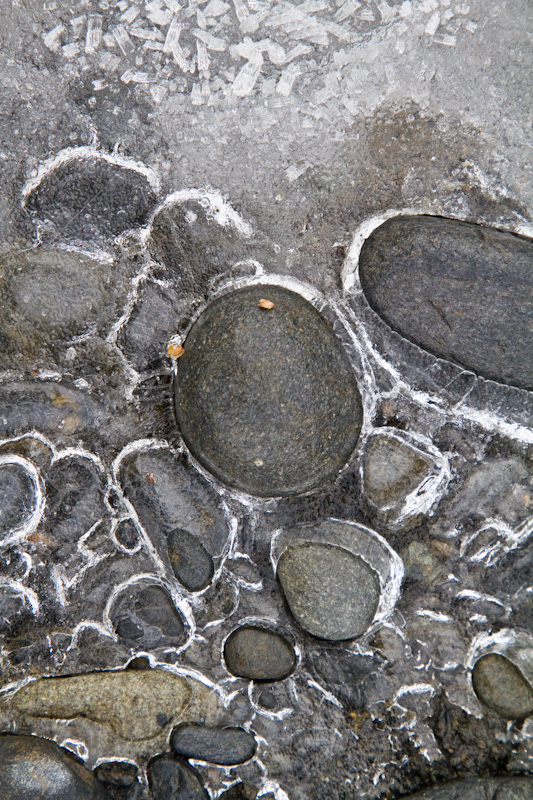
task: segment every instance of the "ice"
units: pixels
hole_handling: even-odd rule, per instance
[[[257,13],[249,16],[241,23],[240,28],[243,33],[251,33],[255,32],[260,25],[266,18],[268,15],[268,10],[264,10]]]
[[[289,182],[293,182],[303,175],[312,165],[304,160],[302,160],[293,165],[289,166],[285,171],[285,173]]]
[[[300,56],[308,54],[312,52],[312,48],[310,46],[299,43],[288,52],[286,58],[286,62],[287,64]]]
[[[249,16],[249,12],[243,0],[233,0],[236,15],[239,22],[241,23]]]
[[[178,65],[183,72],[192,71],[186,55],[183,49],[179,44],[175,44],[172,49],[172,53],[174,60]]]
[[[131,69],[127,69],[120,77],[121,81],[126,84],[130,83],[132,79],[133,73]]]
[[[88,19],[88,23],[85,48],[85,52],[88,54],[93,53],[97,50],[101,42],[103,19],[101,14],[91,14]]]
[[[178,0],[163,0],[164,5],[173,13],[177,13],[181,8],[180,4],[179,4]]]
[[[365,8],[358,14],[358,18],[365,21],[374,22],[375,20],[375,15],[372,9],[370,8]]]
[[[61,44],[60,40],[61,34],[65,31],[65,27],[63,24],[59,24],[56,26],[42,37],[45,44],[47,48],[54,52],[58,51]]]
[[[163,52],[164,50],[164,43],[160,41],[145,41],[144,46],[143,44],[143,49],[148,50]]]
[[[328,21],[323,21],[323,26],[325,30],[335,36],[342,41],[346,41],[350,42],[354,40],[354,36],[351,31],[347,30],[340,25],[334,22]]]
[[[358,9],[360,8],[361,4],[358,0],[346,0],[343,4],[337,11],[334,16],[335,21],[340,23],[347,19],[351,15]]]
[[[198,70],[201,72],[209,69],[210,60],[205,43],[201,40],[197,40],[197,46]]]
[[[191,99],[192,105],[202,105],[204,102],[204,98],[202,95],[200,87],[198,83],[195,83],[192,89],[191,94]]]
[[[431,36],[435,34],[440,23],[440,13],[436,10],[431,16],[428,21],[425,27],[425,32]]]
[[[152,74],[145,72],[139,71],[135,71],[131,73],[131,77],[130,79],[132,82],[145,84],[148,83],[152,83],[156,81],[156,77]]]
[[[299,66],[295,64],[290,64],[284,71],[279,80],[275,91],[281,96],[288,97],[291,93],[295,80],[301,73]]]
[[[286,54],[284,49],[277,43],[267,38],[257,43],[261,48],[262,50],[266,51],[271,62],[276,65],[283,65],[286,61]]]
[[[160,26],[164,26],[168,24],[172,18],[173,12],[169,9],[165,9],[159,8],[151,11],[148,15],[148,19],[155,25]]]
[[[477,30],[478,24],[472,20],[468,20],[464,23],[464,27],[471,33],[473,33]]]
[[[207,17],[217,17],[222,15],[227,12],[230,8],[229,4],[221,0],[211,0],[205,8],[204,12]]]
[[[120,15],[120,20],[127,25],[131,24],[137,18],[140,13],[139,7],[133,5]]]
[[[198,27],[203,30],[206,30],[207,26],[207,20],[205,15],[201,9],[197,9],[196,12],[196,18]]]
[[[444,33],[442,34],[438,34],[433,37],[432,41],[436,43],[451,47],[456,47],[456,36],[454,35]]]
[[[167,88],[161,85],[154,85],[150,87],[150,93],[152,98],[156,104],[159,104],[163,99],[167,93]]]
[[[164,41],[164,37],[162,33],[157,29],[147,29],[139,26],[130,28],[130,32],[132,36],[145,40],[158,41]]]
[[[107,87],[108,85],[107,81],[104,79],[96,79],[98,80],[93,80],[92,84],[93,86],[93,91],[100,91]]]
[[[124,55],[128,55],[135,49],[134,45],[129,36],[128,33],[123,26],[117,26],[113,31],[113,35],[120,49]]]
[[[226,42],[224,40],[196,27],[192,32],[194,36],[204,42],[207,48],[207,49],[222,52],[226,50],[227,46]]]
[[[80,53],[81,49],[81,44],[78,42],[74,42],[69,44],[65,45],[61,48],[63,56],[68,59],[72,58],[76,56]]]
[[[244,97],[248,95],[252,92],[258,77],[261,71],[263,61],[262,56],[260,60],[247,62],[239,72],[234,80],[232,88],[232,93],[240,97]]]
[[[164,52],[168,53],[172,53],[175,46],[178,44],[180,36],[182,30],[182,26],[179,22],[177,16],[174,16],[169,26],[166,37],[164,43]]]
[[[261,42],[253,42],[248,36],[242,42],[235,46],[231,46],[231,52],[232,54],[246,59],[250,61],[258,61],[262,59],[261,50],[262,52]]]
[[[57,7],[57,3],[53,0],[49,0],[48,2],[44,2],[43,5],[43,10],[49,12],[55,10]]]
[[[70,25],[74,28],[78,28],[84,25],[86,19],[86,15],[83,14],[81,15],[71,19],[70,21]]]

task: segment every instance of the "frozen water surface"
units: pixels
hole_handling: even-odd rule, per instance
[[[414,795],[428,800],[532,798],[533,408],[531,391],[532,233],[529,4],[524,0],[302,0],[83,0],[3,1],[0,10],[0,748],[17,768],[0,779],[8,798],[33,797],[28,764],[36,763],[53,800],[178,800],[209,797],[230,800],[391,800]],[[175,420],[174,399],[195,326],[222,296],[252,296],[262,324],[276,317],[276,299],[290,293],[329,330],[319,356],[324,381],[328,342],[342,355],[357,402],[343,429],[357,431],[332,470],[317,433],[340,425],[335,402],[320,410],[320,392],[303,400],[294,376],[318,369],[311,330],[304,351],[280,342],[278,358],[240,333],[238,313],[232,317],[233,338],[245,337],[245,361],[226,333],[210,344],[219,382],[202,424],[209,441],[225,426],[223,458],[251,460],[238,482],[190,452]],[[249,385],[269,387],[268,417],[279,457],[298,451],[299,487],[257,491],[270,448],[261,426],[266,392],[249,393]],[[227,409],[246,409],[250,441]],[[284,373],[283,407],[272,388]],[[507,244],[519,242],[519,269]],[[468,247],[454,236],[468,230]],[[374,246],[380,258],[364,261]]]

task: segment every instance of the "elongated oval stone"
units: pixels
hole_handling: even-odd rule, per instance
[[[533,243],[530,239],[484,226],[447,219],[422,215],[394,218],[384,223],[366,241],[360,256],[360,274],[363,290],[370,305],[391,327],[416,344],[437,356],[452,361],[489,379],[527,389],[533,389]]]
[[[225,642],[224,653],[225,661],[230,672],[235,676],[253,680],[266,680],[271,681],[282,680],[292,673],[296,664],[296,657],[292,645],[283,637],[274,631],[251,625],[244,625],[231,633]]]
[[[254,735],[239,727],[215,727],[196,724],[181,724],[172,731],[170,745],[175,754],[190,759],[196,759],[227,766],[243,763],[251,759],[254,755],[256,747]]]
[[[341,343],[329,324],[314,307],[299,294],[275,285],[256,285],[228,293],[216,299],[203,313],[192,327],[185,341],[175,384],[175,407],[178,424],[187,446],[202,465],[227,485],[258,496],[278,496],[307,491],[335,476],[348,460],[356,444],[362,421],[361,399],[350,363]],[[258,306],[262,299],[274,304],[269,308]]]
[[[480,658],[474,666],[472,674],[472,683],[475,692],[481,702],[506,719],[520,719],[533,714],[533,688],[524,676],[519,668],[504,656],[496,653],[491,653]]]
[[[329,544],[317,543],[304,543],[287,547],[278,560],[277,574],[290,609],[297,622],[309,633],[317,637],[330,640],[342,640],[354,638],[363,634],[373,621],[380,600],[380,583],[377,573],[362,559],[344,548]]]

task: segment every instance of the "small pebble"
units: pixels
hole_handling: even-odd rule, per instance
[[[519,719],[527,717],[533,714],[533,688],[516,665],[504,656],[496,653],[491,653],[480,658],[474,666],[472,674],[472,682],[475,693],[482,703],[506,719]]]
[[[290,643],[278,633],[255,626],[242,626],[231,633],[225,642],[224,653],[225,661],[230,672],[235,676],[255,680],[282,680],[292,673],[296,664],[296,656]]]
[[[253,758],[256,747],[254,735],[238,727],[219,728],[192,724],[184,724],[176,727],[172,732],[170,742],[171,748],[176,755],[227,766],[243,763]]]

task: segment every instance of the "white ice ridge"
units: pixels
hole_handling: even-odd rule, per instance
[[[223,227],[231,227],[244,237],[249,238],[253,233],[253,229],[232,206],[220,191],[204,189],[188,189],[176,191],[168,195],[153,213],[148,225],[144,230],[143,240],[146,240],[150,234],[154,220],[161,211],[172,206],[192,201],[198,201],[206,211],[209,217]]]

